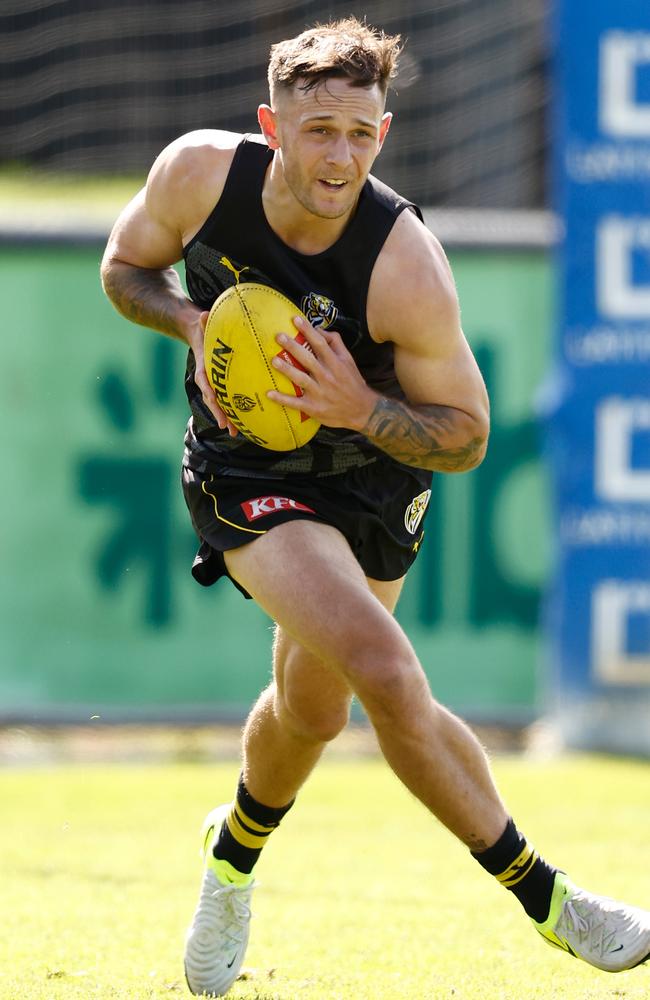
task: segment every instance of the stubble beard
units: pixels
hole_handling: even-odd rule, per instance
[[[305,210],[318,218],[329,220],[334,220],[349,215],[354,206],[355,200],[339,208],[334,208],[330,211],[325,211],[316,204],[316,199],[310,196],[308,188],[309,181],[303,181],[302,178],[293,176],[293,172],[285,169],[284,174],[286,183],[294,197]],[[315,181],[316,186],[319,181]]]

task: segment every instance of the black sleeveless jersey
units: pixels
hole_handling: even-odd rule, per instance
[[[262,187],[273,153],[267,146],[245,137],[237,148],[220,200],[200,230],[184,249],[187,290],[193,302],[207,311],[218,296],[238,280],[260,282],[276,288],[299,306],[313,325],[338,331],[367,383],[384,394],[403,399],[394,371],[391,343],[378,344],[370,338],[366,318],[367,293],[374,264],[397,217],[408,206],[421,217],[419,210],[371,175],[363,187],[355,214],[338,241],[322,253],[305,256],[283,243],[267,222],[262,203]],[[373,462],[382,454],[364,436],[346,429],[321,427],[313,439],[301,448],[282,453],[270,451],[248,442],[241,434],[233,438],[219,429],[194,381],[194,356],[190,350],[184,383],[192,412],[185,440],[185,463],[197,472],[282,479],[293,475],[328,476]]]

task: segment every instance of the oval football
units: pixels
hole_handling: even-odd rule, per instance
[[[318,422],[300,411],[283,406],[268,399],[266,393],[273,388],[287,395],[301,396],[300,388],[272,366],[272,358],[280,353],[295,364],[288,352],[282,352],[275,338],[280,331],[301,339],[303,335],[297,334],[292,317],[302,314],[300,309],[283,294],[270,287],[257,283],[243,283],[231,287],[220,295],[211,308],[205,330],[204,357],[206,372],[221,408],[245,437],[259,446],[275,451],[288,451],[302,446],[312,438],[320,426]]]

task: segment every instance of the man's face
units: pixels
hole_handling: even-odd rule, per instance
[[[332,78],[306,92],[298,86],[278,92],[274,117],[277,143],[285,180],[292,194],[304,209],[321,218],[334,219],[347,215],[354,207],[390,124],[391,114],[384,114],[384,97],[377,83],[367,87],[353,86],[346,78]]]

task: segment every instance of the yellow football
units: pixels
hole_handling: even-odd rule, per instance
[[[312,438],[320,426],[317,421],[298,410],[291,409],[267,398],[267,391],[276,390],[287,395],[302,396],[302,390],[271,365],[272,358],[280,354],[296,367],[301,367],[288,352],[281,349],[275,337],[281,331],[302,343],[306,342],[302,334],[297,332],[292,320],[302,311],[284,295],[272,288],[258,283],[243,283],[230,287],[217,298],[210,311],[205,330],[204,355],[206,373],[216,395],[219,406],[244,436],[257,445],[275,451],[288,451],[302,446]]]

